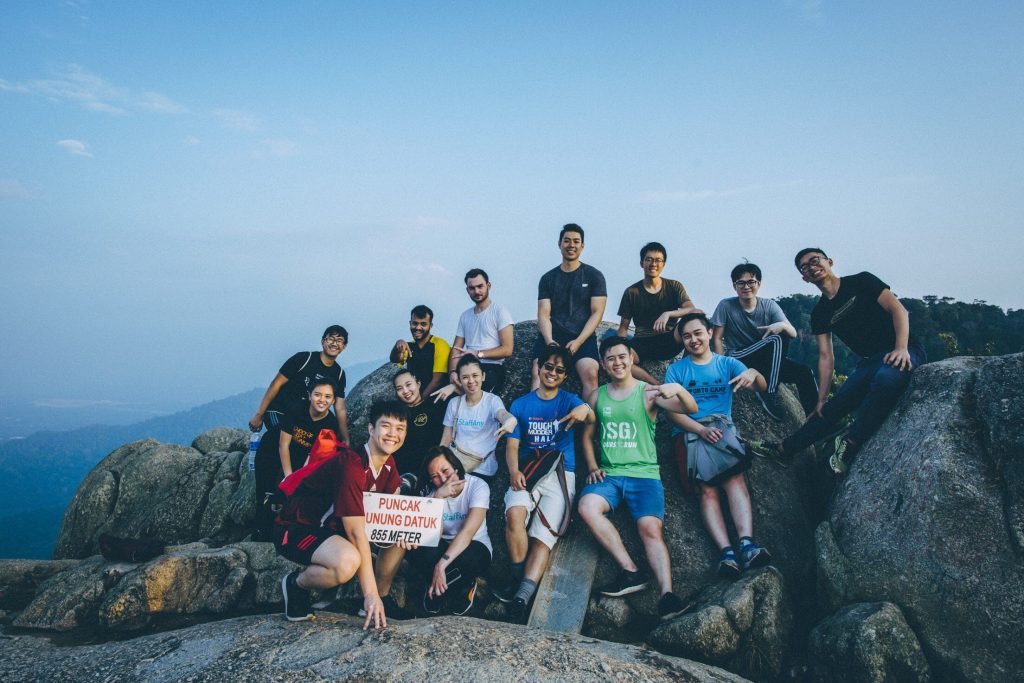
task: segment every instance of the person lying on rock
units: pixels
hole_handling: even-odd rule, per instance
[[[305,464],[316,439],[323,429],[337,430],[336,417],[329,411],[335,400],[335,387],[332,379],[314,379],[310,388],[308,404],[296,404],[280,418],[279,427],[278,452],[272,453],[267,449],[258,449],[255,460],[255,481],[259,502],[254,540],[271,540],[275,514],[272,507],[278,496],[278,483]]]
[[[595,332],[602,319],[607,301],[606,279],[599,270],[581,261],[580,257],[584,249],[584,230],[574,222],[563,226],[560,230],[558,244],[561,255],[561,263],[541,276],[538,288],[537,336],[534,345],[531,369],[531,390],[540,387],[539,368],[540,358],[547,347],[562,346],[568,350],[573,361],[573,367],[578,374],[585,396],[597,388],[599,364]]]
[[[510,486],[505,495],[506,530],[505,535],[511,563],[511,582],[493,593],[502,602],[511,604],[509,615],[514,623],[524,623],[527,609],[546,568],[550,552],[558,540],[557,531],[570,510],[575,492],[575,425],[595,422],[591,407],[574,394],[560,389],[572,365],[572,355],[564,347],[545,347],[540,360],[540,387],[512,402],[511,411],[518,424],[506,441],[505,456],[510,476]],[[521,464],[545,452],[556,461],[561,453],[561,478],[556,465],[529,487]]]
[[[908,312],[886,283],[868,271],[841,277],[832,270],[833,262],[820,247],[804,248],[796,254],[794,262],[803,279],[817,287],[822,295],[811,313],[811,327],[818,346],[818,374],[820,383],[816,407],[802,426],[779,444],[764,443],[759,451],[788,463],[795,454],[821,440],[834,438],[829,466],[837,476],[846,472],[856,453],[878,429],[908,385],[912,371],[928,360],[924,348],[911,334]],[[834,367],[833,332],[861,359],[855,368],[830,400],[829,395]],[[857,414],[847,433],[842,433],[842,419],[856,409]]]
[[[602,340],[600,348],[603,366],[611,381],[593,392],[588,400],[600,426],[600,465],[595,457],[593,442],[595,425],[587,425],[581,444],[589,473],[579,503],[579,513],[597,540],[611,555],[622,570],[611,584],[597,589],[600,594],[613,597],[622,596],[644,590],[648,581],[647,574],[633,561],[625,547],[619,533],[607,516],[624,500],[635,522],[661,595],[657,609],[661,619],[668,619],[681,613],[686,607],[672,591],[670,556],[663,537],[664,497],[655,442],[656,409],[673,413],[692,413],[698,409],[692,396],[681,385],[668,383],[653,387],[635,379],[631,373],[632,361],[630,342],[625,338],[613,337]]]
[[[687,356],[668,367],[665,380],[683,385],[694,397],[699,408],[690,415],[669,414],[668,419],[672,422],[677,460],[685,489],[695,482],[700,492],[700,505],[703,522],[720,551],[717,573],[724,577],[735,577],[742,571],[770,563],[770,552],[754,542],[751,500],[743,472],[750,467],[751,460],[731,419],[733,393],[741,389],[764,391],[767,386],[764,377],[735,358],[714,353],[711,349],[711,324],[702,313],[691,313],[681,318],[678,327],[688,352]],[[722,509],[719,489],[725,493],[729,511],[739,537],[738,556],[729,538]]]
[[[623,292],[617,312],[620,318],[617,336],[627,337],[630,321],[635,324],[635,334],[632,339],[633,363],[632,373],[635,378],[653,385],[660,383],[639,365],[641,360],[656,361],[674,359],[683,349],[683,344],[676,331],[676,325],[678,318],[696,309],[681,282],[661,276],[667,261],[667,249],[660,242],[649,242],[640,249],[640,264],[643,271],[643,279],[631,285]]]
[[[412,339],[408,341],[401,339],[396,342],[390,353],[390,361],[412,372],[419,381],[422,395],[429,395],[446,383],[448,363],[451,348],[446,340],[431,334],[433,315],[433,311],[425,305],[414,306],[410,314],[409,326]]]
[[[730,277],[737,296],[726,298],[719,303],[710,319],[713,329],[713,345],[715,353],[735,357],[748,367],[758,370],[767,381],[767,390],[756,394],[768,416],[781,421],[784,413],[777,391],[779,383],[795,383],[805,415],[809,415],[816,407],[818,387],[811,369],[786,357],[789,341],[797,336],[797,332],[775,300],[757,297],[762,279],[761,269],[754,263],[744,263],[733,267]]]
[[[399,400],[376,401],[370,408],[368,420],[368,440],[360,453],[341,444],[337,454],[299,469],[282,482],[281,489],[288,495],[275,523],[274,540],[276,551],[284,557],[306,567],[289,573],[282,580],[285,614],[289,621],[301,621],[313,618],[309,590],[326,590],[345,583],[357,576],[364,598],[365,628],[372,624],[376,629],[387,626],[385,610],[375,579],[369,541],[366,534],[363,492],[399,493],[401,482],[392,454],[401,446],[405,438],[408,416],[407,408]]]
[[[394,455],[402,480],[402,494],[414,494],[421,489],[425,482],[419,481],[421,473],[423,458],[428,449],[440,442],[444,427],[443,422],[446,404],[424,399],[421,393],[421,382],[409,368],[402,368],[393,377],[393,385],[396,396],[409,409],[409,419],[405,441],[402,446]]]

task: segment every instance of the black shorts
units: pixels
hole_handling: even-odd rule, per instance
[[[650,336],[631,338],[631,346],[641,360],[666,360],[673,359],[683,351],[684,343],[675,340],[674,331],[671,331]]]
[[[307,566],[312,564],[312,556],[322,543],[333,536],[340,535],[328,528],[299,525],[292,525],[286,526],[276,523],[273,536],[274,544],[278,554],[296,563]]]
[[[572,358],[574,363],[584,358],[590,358],[600,363],[599,358],[598,348],[595,335],[591,335],[580,347]],[[550,347],[547,345],[542,336],[538,333],[533,349],[533,358],[539,362]],[[552,334],[553,340],[559,345],[564,347],[566,343],[575,339],[577,335],[567,333],[553,328]]]

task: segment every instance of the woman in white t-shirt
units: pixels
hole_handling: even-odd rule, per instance
[[[421,574],[430,575],[423,598],[423,609],[429,614],[439,614],[446,601],[453,614],[465,614],[472,606],[475,595],[477,578],[487,570],[491,562],[492,548],[486,525],[486,513],[490,505],[490,488],[486,481],[478,477],[467,477],[463,465],[451,450],[444,446],[437,446],[428,450],[425,462],[425,475],[432,489],[430,496],[444,500],[441,541],[437,547],[419,547],[407,554],[409,561]]]
[[[478,358],[470,353],[460,357],[456,369],[464,394],[450,401],[446,409],[441,445],[452,447],[467,470],[478,476],[491,477],[497,473],[498,465],[494,454],[500,437],[515,430],[518,422],[505,408],[500,398],[483,390],[484,371]]]

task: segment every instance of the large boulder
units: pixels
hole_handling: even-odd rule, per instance
[[[888,601],[898,605],[916,633],[937,677],[978,681],[1009,681],[1024,678],[1024,557],[1021,546],[1024,530],[1021,513],[1024,460],[1024,354],[995,358],[955,358],[924,366],[915,372],[907,393],[875,437],[861,450],[835,496],[829,518],[817,529],[819,594],[824,604],[833,610],[847,603]]]
[[[19,610],[26,606],[33,598],[40,584],[52,575],[76,565],[78,562],[74,560],[34,560],[6,559],[0,561],[0,610]]]
[[[228,542],[244,538],[255,510],[254,483],[242,450],[247,444],[246,434],[241,430],[218,428],[197,437],[193,448],[165,444],[149,439],[122,446],[103,459],[82,482],[67,509],[53,554],[53,558],[83,558],[98,552],[98,537],[105,532],[119,537],[160,539],[171,545],[206,539]]]
[[[789,650],[793,617],[783,578],[778,570],[770,567],[745,575],[735,582],[721,581],[708,587],[699,597],[697,606],[681,616],[660,625],[651,632],[648,642],[662,652],[714,664],[756,680],[770,679],[779,675]]]
[[[126,632],[139,631],[170,622],[182,615],[221,616],[254,610],[276,610],[281,602],[280,579],[298,566],[277,555],[270,543],[243,542],[213,549],[199,542],[171,548],[166,553],[144,563],[109,562],[96,555],[52,575],[38,586],[31,601],[13,622],[17,627],[62,631],[84,628]]]
[[[793,585],[807,585],[812,581],[814,556],[813,527],[801,490],[803,480],[812,476],[803,457],[794,468],[783,469],[757,458],[747,476],[753,502],[755,531],[758,541],[770,548],[777,565]],[[662,478],[666,491],[665,536],[672,560],[674,590],[683,597],[695,595],[714,579],[714,568],[719,553],[703,527],[696,498],[683,494],[670,436],[670,427],[662,415],[658,420],[656,436]],[[650,590],[624,598],[630,608],[625,610],[593,600],[584,633],[599,637],[638,642],[657,623],[655,590]],[[734,405],[734,418],[743,435],[777,441],[801,424],[800,404],[785,386],[781,391],[789,415],[780,423],[769,418],[751,392],[739,392]],[[377,398],[394,396],[390,380],[396,369],[390,362],[359,381],[347,400],[353,441],[358,443],[366,439],[366,414],[369,404]],[[515,352],[506,362],[506,384],[500,395],[506,406],[529,390],[532,347],[538,331],[534,320],[515,324]],[[491,575],[501,581],[506,579],[509,558],[504,543],[504,494],[508,486],[507,470],[502,464],[492,486],[492,500],[487,524],[495,547]],[[642,562],[645,554],[629,514],[623,510],[614,517],[632,557]],[[609,581],[617,571],[617,565],[603,552],[596,581]],[[662,378],[670,362],[643,363],[655,378]],[[581,455],[577,454],[578,488],[582,488],[586,468]],[[564,385],[567,390],[580,394],[580,382],[572,374]],[[577,518],[571,533],[588,533]],[[806,591],[797,596],[809,606],[814,598]],[[603,322],[597,331],[598,336],[614,326]],[[503,462],[503,443],[499,445],[499,464]],[[608,381],[602,370],[601,383]],[[620,624],[628,614],[628,624]]]
[[[811,678],[817,681],[843,683],[926,683],[931,680],[929,668],[917,638],[896,605],[884,602],[855,604],[844,608],[814,628],[810,636],[808,652],[811,663]]]
[[[22,635],[0,638],[0,680],[27,680],[60,683],[70,680],[142,680],[155,682],[245,680],[266,681],[299,681],[318,680],[420,682],[429,680],[477,682],[498,680],[585,682],[591,681],[720,683],[744,680],[720,669],[635,647],[463,617],[450,617],[390,623],[384,631],[362,631],[362,619],[321,613],[315,621],[292,624],[279,615],[249,616],[197,625],[173,631],[95,645],[59,646],[44,638]]]

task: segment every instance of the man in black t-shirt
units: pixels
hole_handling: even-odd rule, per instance
[[[438,401],[428,398],[424,400],[420,391],[421,383],[408,368],[398,371],[393,378],[393,384],[396,396],[406,407],[409,413],[405,440],[401,448],[393,454],[402,479],[402,494],[414,494],[420,488],[423,460],[427,449],[440,443],[444,427],[443,420],[447,404],[443,401]]]
[[[603,316],[607,300],[606,280],[600,270],[579,261],[584,247],[584,230],[576,224],[570,222],[561,229],[558,242],[563,263],[542,275],[538,290],[538,313],[537,317],[538,335],[533,351],[532,378],[531,389],[536,390],[540,385],[538,359],[544,356],[549,346],[562,346],[569,350],[582,385],[584,396],[597,389],[598,380],[599,358],[595,332]]]
[[[858,409],[857,416],[846,434],[837,436],[829,465],[836,474],[844,474],[857,450],[877,431],[909,383],[911,371],[926,361],[924,349],[910,333],[909,314],[888,286],[869,271],[839,278],[832,270],[833,261],[819,248],[806,248],[796,254],[795,263],[804,280],[818,287],[822,294],[811,315],[812,332],[816,335],[819,352],[819,393],[816,408],[800,428],[781,443],[779,455],[783,460],[838,431],[841,418]],[[828,397],[834,369],[833,332],[862,359],[830,401]]]
[[[390,352],[390,361],[410,370],[420,382],[422,389],[421,394],[428,396],[441,387],[447,378],[447,370],[451,348],[447,341],[432,334],[433,311],[425,305],[414,306],[410,314],[409,326],[412,340],[398,339]]]

